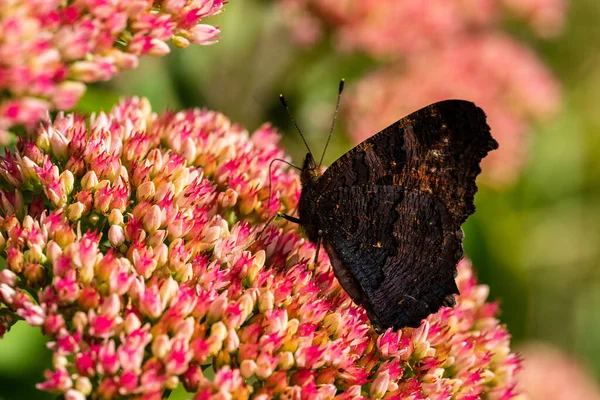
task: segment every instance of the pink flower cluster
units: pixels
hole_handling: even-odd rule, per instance
[[[502,21],[502,13],[506,10],[519,17],[528,21],[537,34],[547,37],[557,34],[563,25],[566,5],[566,0],[458,0],[451,1],[441,0],[418,1],[396,0],[279,0],[289,23],[293,37],[296,41],[305,45],[313,44],[320,39],[324,31],[332,28],[334,43],[342,50],[359,50],[378,57],[393,58],[410,55],[434,47],[441,47],[447,44],[459,41],[474,32],[495,27]]]
[[[65,110],[73,107],[85,91],[85,84],[109,79],[120,71],[135,68],[140,55],[162,56],[170,51],[166,41],[171,40],[176,46],[185,47],[191,43],[202,44],[213,44],[220,33],[216,27],[197,23],[202,19],[222,11],[223,0],[165,0],[161,1],[141,0],[79,0],[66,2],[57,0],[1,0],[0,6],[0,90],[4,93],[0,98],[0,131],[6,139],[6,131],[14,125],[23,125],[29,129],[36,126],[46,115],[47,111],[52,109]]]
[[[272,191],[267,186],[270,161],[285,156],[277,144],[278,134],[267,125],[250,134],[220,114],[202,109],[155,115],[146,100],[135,98],[123,101],[109,113],[92,116],[60,115],[30,140],[21,139],[15,151],[0,159],[0,253],[8,265],[0,274],[0,335],[5,333],[18,318],[40,328],[50,338],[54,364],[38,388],[78,400],[91,395],[102,399],[127,398],[158,399],[180,384],[197,399],[267,399],[275,397],[290,399],[477,399],[513,399],[519,360],[510,350],[508,333],[496,318],[497,304],[485,303],[489,288],[477,284],[468,261],[461,262],[457,282],[461,292],[456,308],[445,308],[427,318],[420,327],[375,333],[362,308],[355,305],[335,280],[325,251],[314,266],[315,247],[300,236],[296,226],[281,219],[265,227],[265,222],[278,211],[293,212],[300,193],[298,174],[275,162],[271,171]]]
[[[560,32],[565,14],[566,0],[489,0],[483,1],[463,0],[449,1],[443,0],[421,1],[397,0],[280,0],[296,40],[305,45],[312,44],[319,39],[323,30],[331,31],[336,48],[344,52],[355,51],[366,53],[378,61],[378,68],[355,86],[349,106],[345,107],[345,114],[349,119],[349,133],[354,142],[359,142],[407,114],[436,101],[457,98],[473,101],[488,113],[493,135],[500,144],[499,150],[485,160],[483,181],[494,186],[505,186],[515,181],[527,159],[527,136],[533,124],[556,115],[560,107],[560,88],[553,75],[531,50],[502,32],[500,23],[505,9],[528,21],[538,35],[546,37]]]

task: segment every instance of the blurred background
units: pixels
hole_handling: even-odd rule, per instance
[[[600,376],[600,109],[600,3],[596,0],[488,0],[435,0],[424,2],[401,0],[238,0],[226,5],[225,12],[209,22],[220,26],[222,37],[219,44],[203,48],[175,49],[165,58],[144,57],[138,69],[121,74],[108,83],[91,85],[76,110],[88,112],[109,109],[122,95],[148,96],[155,110],[206,107],[220,111],[252,131],[267,121],[278,127],[295,164],[300,165],[306,151],[277,97],[283,92],[313,152],[321,154],[333,115],[339,78],[347,79],[338,122],[325,159],[326,166],[364,139],[411,112],[430,103],[449,98],[469,99],[484,109],[500,148],[486,159],[476,199],[477,213],[464,225],[466,254],[471,258],[481,281],[490,286],[491,298],[501,304],[501,318],[513,336],[513,347],[527,356],[525,388],[533,398],[600,398],[597,386]],[[30,387],[29,398],[52,398],[32,388],[42,379],[42,360],[50,356],[43,349],[43,338],[35,330],[18,323],[0,343],[0,396],[9,399]]]

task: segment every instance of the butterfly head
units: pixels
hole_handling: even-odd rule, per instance
[[[301,180],[302,184],[315,183],[319,179],[321,174],[312,154],[313,153],[307,153],[303,165],[301,173]]]

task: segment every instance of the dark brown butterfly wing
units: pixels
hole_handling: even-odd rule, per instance
[[[316,223],[322,232],[324,246],[329,255],[340,283],[356,302],[365,307],[373,324],[378,328],[416,326],[424,317],[453,302],[451,294],[458,293],[454,279],[457,264],[462,256],[462,233],[460,226],[474,210],[475,179],[480,172],[480,160],[498,145],[491,136],[483,111],[470,102],[451,100],[432,104],[402,119],[360,144],[336,161],[317,182],[314,192],[319,194],[311,202],[315,206]]]

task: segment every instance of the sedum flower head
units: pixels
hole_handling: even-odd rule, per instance
[[[508,333],[495,317],[497,305],[486,302],[488,287],[477,284],[468,261],[460,263],[457,281],[461,293],[456,308],[445,308],[427,318],[420,327],[375,333],[361,307],[355,305],[339,286],[324,252],[314,266],[315,247],[300,236],[296,226],[280,219],[265,227],[265,222],[278,211],[293,213],[300,191],[298,175],[275,162],[271,171],[271,191],[268,186],[270,160],[286,157],[277,143],[279,135],[267,124],[251,134],[218,113],[201,109],[155,115],[145,99],[133,98],[122,102],[109,113],[87,117],[61,114],[29,140],[21,139],[15,151],[0,159],[0,249],[8,267],[0,272],[0,335],[19,319],[43,330],[53,354],[53,365],[37,388],[73,398],[159,398],[180,384],[197,399],[271,399],[351,399],[370,398],[425,399],[475,398],[512,399],[519,360],[510,350]]]
[[[0,87],[3,94],[0,98],[0,132],[5,132],[15,125],[23,125],[29,129],[35,127],[45,117],[48,110],[64,110],[72,108],[83,94],[88,83],[110,79],[119,72],[137,67],[138,57],[145,54],[156,56],[161,56],[169,52],[167,41],[171,40],[179,47],[187,47],[190,43],[211,44],[218,38],[219,30],[209,25],[199,24],[200,19],[222,12],[223,0],[183,0],[179,1],[117,0],[110,1],[90,0],[65,1],[7,0],[0,2]]]

